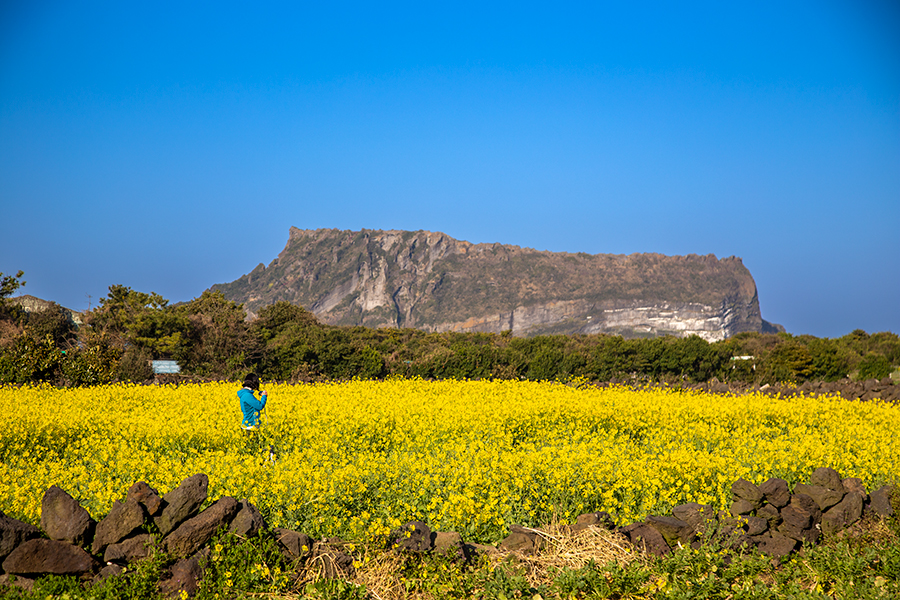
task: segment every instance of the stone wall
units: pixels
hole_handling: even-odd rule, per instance
[[[354,571],[351,545],[337,538],[315,540],[303,533],[286,529],[269,529],[258,509],[247,501],[224,496],[200,511],[207,499],[208,477],[201,473],[185,479],[179,486],[162,497],[144,481],[132,485],[123,501],[116,501],[103,519],[95,522],[79,503],[58,486],[50,486],[42,500],[41,528],[11,518],[0,512],[0,585],[16,585],[29,590],[37,577],[50,574],[74,576],[96,584],[157,551],[168,557],[168,568],[159,585],[162,593],[172,596],[197,593],[210,543],[218,531],[226,530],[247,539],[262,534],[274,536],[286,560],[301,569],[314,564],[325,577],[348,576]],[[835,535],[852,526],[866,513],[888,517],[893,511],[890,500],[893,488],[885,486],[869,494],[859,479],[842,479],[834,469],[816,469],[808,484],[798,484],[791,494],[784,479],[770,479],[758,486],[742,479],[732,485],[734,500],[729,511],[715,512],[711,507],[692,503],[674,507],[672,515],[652,515],[640,522],[616,528],[609,514],[602,512],[582,514],[570,528],[574,532],[597,526],[617,532],[640,550],[662,556],[684,545],[698,546],[711,538],[738,552],[756,550],[772,556],[785,556],[807,544],[816,544],[822,535]],[[510,534],[495,547],[468,543],[456,532],[436,532],[423,522],[412,521],[390,534],[386,551],[449,554],[464,561],[479,553],[515,552],[530,553],[539,552],[544,539],[540,530],[511,524]]]

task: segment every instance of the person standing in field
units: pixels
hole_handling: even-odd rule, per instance
[[[255,431],[259,425],[259,413],[265,408],[267,400],[267,391],[262,391],[259,399],[256,398],[255,391],[259,391],[260,381],[258,375],[254,373],[250,373],[245,378],[243,384],[243,388],[237,392],[243,417],[241,425],[242,429],[249,431]]]

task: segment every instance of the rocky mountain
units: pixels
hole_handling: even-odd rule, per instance
[[[432,331],[511,331],[513,335],[524,336],[553,333],[617,333],[627,336],[698,335],[712,342],[745,331],[770,332],[784,329],[761,319],[756,287],[750,272],[737,257],[718,259],[712,255],[665,256],[658,254],[621,255],[550,252],[499,244],[472,244],[435,231],[343,231],[334,229],[302,230],[292,227],[284,250],[267,267],[262,264],[234,282],[214,285],[226,298],[242,303],[251,315],[272,302],[286,301],[306,307],[325,323],[374,327],[409,327]]]
[[[33,312],[40,313],[49,310],[54,303],[31,295],[23,295],[8,299],[11,303],[22,307],[27,314]],[[82,313],[65,307],[60,307],[63,312],[67,315],[74,325],[78,326],[82,325]]]

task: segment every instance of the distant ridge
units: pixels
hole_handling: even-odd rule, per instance
[[[251,315],[267,305],[281,300],[306,307],[325,323],[374,327],[409,327],[432,331],[510,331],[519,336],[555,333],[617,333],[630,337],[695,334],[714,342],[744,331],[771,332],[784,330],[761,319],[755,282],[739,257],[719,259],[712,255],[666,256],[652,253],[624,255],[556,253],[500,244],[471,244],[439,232],[382,230],[345,231],[334,229],[301,230],[291,226],[286,247],[268,266],[261,265],[233,282],[213,285],[211,289],[222,292],[228,299],[243,303]]]

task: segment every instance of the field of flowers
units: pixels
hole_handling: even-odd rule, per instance
[[[55,483],[80,500],[95,518],[103,517],[134,481],[144,480],[163,494],[194,473],[209,474],[211,501],[224,495],[248,499],[259,507],[271,525],[361,540],[383,534],[406,520],[419,519],[440,530],[455,530],[471,541],[496,541],[511,523],[536,525],[596,510],[608,510],[622,524],[692,501],[727,507],[731,482],[740,476],[759,483],[771,476],[801,483],[817,467],[830,465],[847,477],[860,477],[869,489],[900,479],[900,407],[891,404],[850,402],[835,398],[773,399],[763,395],[720,395],[655,389],[641,390],[527,382],[389,380],[307,385],[271,385],[264,427],[257,437],[241,432],[236,383],[166,386],[114,385],[83,389],[58,389],[47,386],[0,388],[9,410],[0,438],[0,511],[38,524],[42,492]],[[264,459],[270,446],[276,460]]]

